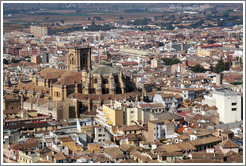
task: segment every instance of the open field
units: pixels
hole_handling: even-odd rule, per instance
[[[127,13],[122,9],[117,11],[103,12],[98,11],[92,12],[76,12],[76,10],[55,10],[39,11],[35,13],[31,14],[18,14],[7,17],[5,16],[3,19],[3,24],[4,22],[3,29],[4,33],[6,32],[18,30],[22,30],[21,26],[18,25],[29,25],[32,23],[47,24],[51,24],[52,22],[56,23],[60,23],[62,19],[63,20],[65,21],[65,24],[81,24],[85,26],[92,23],[92,21],[89,21],[88,18],[93,18],[99,15],[102,19],[102,21],[95,21],[95,23],[104,24],[102,23],[117,22],[125,22],[130,21],[133,19],[141,19],[145,17],[150,17],[162,15],[164,15],[159,12],[152,12],[146,11],[148,12],[132,13]]]
[[[13,14],[9,16],[4,15],[3,20],[3,32],[17,31],[22,31],[27,29],[33,23],[35,24],[48,25],[59,23],[64,20],[66,27],[67,25],[71,26],[71,24],[81,24],[81,26],[87,26],[87,24],[91,24],[93,22],[91,20],[96,17],[101,17],[102,20],[96,20],[95,23],[97,24],[101,24],[113,22],[119,23],[120,21],[125,23],[134,19],[142,19],[145,17],[150,17],[159,16],[170,15],[169,11],[157,11],[143,10],[147,8],[149,9],[162,8],[167,9],[168,4],[138,4],[95,4],[91,3],[83,4],[77,4],[77,6],[73,8],[68,8],[64,7],[64,4],[42,4],[35,5],[37,4],[13,4],[4,6],[4,10]],[[230,4],[219,4],[217,8],[218,11],[223,11],[229,9],[234,9],[236,5]],[[239,15],[239,17],[242,13],[241,10],[238,14],[234,12],[234,15]],[[183,4],[180,6],[185,6],[189,4]],[[174,12],[173,15],[177,14],[177,12]],[[41,8],[45,8],[45,10],[41,10]],[[12,11],[17,10],[17,13]]]

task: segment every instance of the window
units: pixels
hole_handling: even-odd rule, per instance
[[[236,111],[238,109],[236,108],[232,108],[232,111]]]
[[[109,89],[107,88],[108,89],[103,88],[102,90],[102,94],[108,94],[109,93]]]
[[[90,91],[91,95],[92,94],[96,92],[95,88],[91,88]]]
[[[237,103],[232,103],[232,105],[237,105]]]
[[[163,159],[161,160],[166,161],[167,159],[167,157],[165,156],[161,158]]]
[[[135,111],[131,111],[131,114],[135,113],[133,112]]]
[[[55,92],[55,96],[58,97],[59,97],[59,92]]]
[[[103,84],[108,84],[108,79],[103,79]]]
[[[102,137],[102,134],[98,134],[98,137]]]

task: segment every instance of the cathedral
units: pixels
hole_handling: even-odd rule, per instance
[[[31,75],[30,78],[31,82],[29,83],[33,88],[26,87],[26,84],[20,82],[19,87],[24,93],[24,97],[42,97],[54,101],[63,101],[63,105],[62,109],[59,109],[57,113],[59,119],[79,118],[81,114],[87,113],[94,114],[96,111],[102,104],[109,103],[115,100],[120,100],[139,97],[141,93],[136,90],[136,85],[132,79],[121,71],[119,71],[112,66],[111,60],[109,54],[100,62],[96,68],[92,69],[91,58],[91,48],[87,46],[82,46],[78,47],[70,47],[67,51],[67,70],[63,70],[50,68],[46,68],[36,74]]]
[[[98,67],[93,70],[92,71],[91,64],[91,48],[85,47],[77,47],[73,48],[69,48],[68,51],[67,58],[67,62],[68,70],[71,71],[75,71],[80,72],[82,77],[81,82],[81,93],[84,94],[121,94],[125,92],[125,90],[128,91],[125,86],[125,82],[122,73],[113,68],[110,59],[103,59],[98,65]]]

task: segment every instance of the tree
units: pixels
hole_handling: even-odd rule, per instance
[[[11,59],[11,63],[16,63],[16,60],[15,59]]]
[[[225,62],[224,70],[230,70],[230,62]]]
[[[163,61],[165,65],[171,65],[180,63],[182,62],[178,59],[168,58],[163,58],[162,61]]]
[[[244,83],[242,82],[235,82],[230,84],[234,85],[242,85]]]
[[[196,65],[191,67],[191,70],[196,73],[204,73],[206,71],[203,66],[202,66],[198,64]]]
[[[220,73],[224,71],[225,69],[225,65],[223,60],[221,58],[218,63],[216,65],[215,69],[215,73],[219,74]]]
[[[9,61],[7,59],[3,59],[3,64],[9,64]]]

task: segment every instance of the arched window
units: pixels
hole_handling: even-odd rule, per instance
[[[73,56],[70,60],[70,64],[74,64],[74,59]]]
[[[107,88],[105,89],[104,87],[102,90],[102,94],[109,94],[109,89]]]
[[[118,77],[115,77],[115,83],[118,83]]]
[[[75,64],[75,60],[73,55],[71,53],[70,58],[70,64]]]
[[[103,79],[103,84],[108,84],[108,79],[104,78],[106,79]]]

